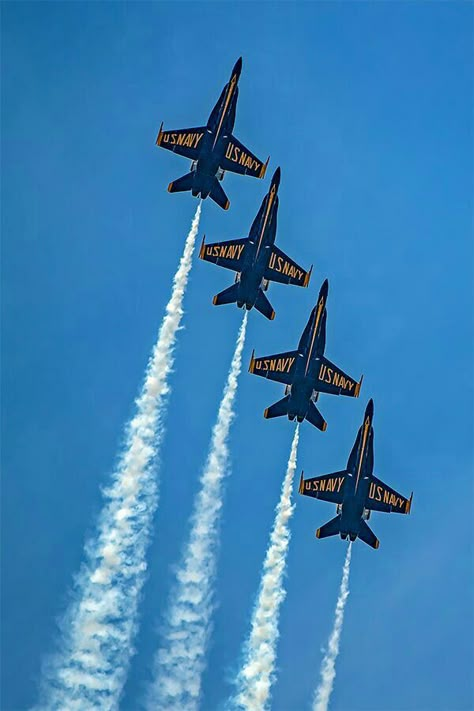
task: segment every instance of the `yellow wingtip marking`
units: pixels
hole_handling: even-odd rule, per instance
[[[227,200],[225,206],[224,205],[224,210],[228,210],[230,206],[230,202],[231,201]]]
[[[202,259],[204,258],[205,237],[205,235],[204,234],[202,241],[199,254],[199,258]]]
[[[217,302],[217,295],[214,296],[212,301],[213,305],[218,305]]]
[[[322,427],[322,431],[325,432],[327,428],[327,422],[324,422]]]
[[[359,382],[357,384],[355,390],[355,394],[354,392],[355,397],[359,397],[360,391],[364,376],[362,375]]]
[[[266,161],[262,166],[260,173],[258,177],[261,179],[263,179],[266,173],[266,172],[270,157],[268,157]]]
[[[299,485],[299,490],[298,488],[299,494],[303,494],[304,490],[304,480],[303,476],[304,472],[302,472],[301,475]]]
[[[320,538],[320,533],[321,529],[319,527],[316,531],[316,538],[320,539],[318,538]]]
[[[252,373],[254,372],[254,366],[255,368],[254,361],[255,361],[254,356],[254,350],[252,351],[251,360],[249,366],[249,372]]]
[[[173,181],[169,183],[167,190],[171,193],[172,191],[173,185]]]
[[[306,274],[303,286],[306,287],[308,287],[311,277],[313,268],[313,265],[311,265],[311,267],[309,271]]]
[[[408,501],[407,500],[406,513],[409,514],[411,513],[411,508],[413,496],[413,492],[412,492]]]
[[[379,539],[376,539],[375,544],[375,549],[378,549],[380,544],[380,543]]]
[[[163,121],[160,126],[159,133],[156,140],[156,145],[160,146],[162,142],[163,130],[162,132],[163,125]]]
[[[274,310],[273,309],[270,317],[270,320],[274,320],[276,314]]]
[[[267,420],[268,416],[269,408],[266,408],[264,412],[264,418],[266,418]]]

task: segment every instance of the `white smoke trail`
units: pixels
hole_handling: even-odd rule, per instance
[[[48,663],[42,690],[46,708],[55,710],[116,709],[128,670],[137,623],[137,609],[146,569],[146,551],[158,498],[158,488],[154,464],[164,431],[163,422],[169,389],[168,379],[173,365],[175,341],[183,313],[182,304],[190,270],[201,211],[199,202],[173,284],[172,291],[153,351],[148,363],[143,387],[136,403],[136,413],[127,427],[125,449],[120,458],[110,486],[104,492],[104,506],[99,518],[96,535],[86,545],[86,558],[75,584],[74,599],[64,621],[60,652]]]
[[[290,538],[289,524],[295,507],[291,502],[292,485],[296,465],[299,430],[297,425],[294,436],[274,523],[264,563],[259,593],[252,617],[250,634],[244,648],[245,660],[237,678],[238,693],[231,705],[251,711],[261,711],[267,707],[270,697],[271,688],[275,675],[276,650],[279,634],[279,611],[286,594],[283,583]]]
[[[344,564],[340,589],[335,611],[335,616],[333,628],[329,638],[328,647],[322,662],[320,671],[321,677],[315,695],[313,707],[313,711],[327,711],[330,698],[333,689],[334,681],[336,675],[335,668],[335,664],[339,653],[340,639],[343,624],[345,607],[349,593],[349,579],[352,545],[353,544],[349,543]]]
[[[229,466],[228,435],[234,416],[234,405],[245,339],[247,320],[246,311],[238,336],[235,350],[213,431],[207,460],[201,479],[192,517],[189,538],[183,552],[167,614],[163,644],[155,656],[152,681],[147,692],[146,705],[149,710],[162,709],[169,711],[189,711],[197,709],[201,690],[201,680],[210,632],[213,603],[213,589],[216,572],[220,516],[223,500],[223,481]]]

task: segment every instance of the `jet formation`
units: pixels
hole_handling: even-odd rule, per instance
[[[236,303],[238,308],[255,309],[268,319],[273,321],[276,312],[265,294],[271,281],[308,288],[313,268],[305,270],[275,245],[281,171],[279,167],[275,171],[268,190],[246,238],[210,243],[203,238],[199,254],[201,259],[235,272],[235,283],[213,296],[213,305]],[[321,431],[325,431],[328,425],[316,406],[320,393],[359,398],[363,377],[358,382],[325,357],[328,284],[327,278],[323,283],[296,350],[258,357],[252,353],[249,369],[251,373],[286,385],[284,397],[264,410],[265,419],[285,416],[300,423],[305,420]],[[220,183],[227,171],[264,179],[269,159],[264,163],[233,136],[242,61],[241,57],[235,64],[230,77],[209,117],[206,126],[194,128],[164,131],[162,123],[155,144],[192,160],[190,172],[170,183],[167,190],[172,193],[187,191],[204,199],[209,197],[226,211],[230,203]],[[317,530],[316,537],[320,539],[340,534],[341,538],[353,541],[359,538],[374,549],[379,548],[379,541],[366,522],[372,511],[410,513],[413,494],[407,499],[373,476],[373,402],[371,398],[366,408],[364,419],[344,470],[308,479],[301,476],[299,494],[337,504],[337,516]]]

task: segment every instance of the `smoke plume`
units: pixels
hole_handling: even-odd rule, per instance
[[[290,539],[289,525],[294,509],[291,498],[293,479],[296,467],[297,451],[300,427],[296,427],[285,476],[263,567],[259,592],[252,617],[250,634],[244,648],[244,662],[237,678],[237,696],[232,701],[233,706],[251,711],[262,711],[268,707],[272,683],[274,682],[277,644],[279,636],[279,617],[280,607],[286,595],[284,587],[284,576],[286,568],[286,560]]]
[[[353,544],[349,543],[343,568],[342,578],[337,602],[335,612],[334,624],[328,643],[328,648],[322,661],[320,674],[321,676],[319,684],[316,691],[313,706],[313,711],[327,711],[330,698],[333,689],[334,681],[336,674],[335,669],[335,665],[339,652],[340,640],[343,624],[345,607],[349,593],[349,579],[352,545]]]
[[[213,431],[208,456],[200,482],[200,489],[197,495],[191,520],[189,538],[184,548],[166,618],[162,646],[157,653],[154,661],[153,678],[147,691],[146,706],[151,711],[159,708],[168,711],[195,711],[198,706],[201,690],[201,681],[210,633],[213,604],[213,595],[218,549],[219,524],[223,502],[223,482],[229,468],[228,436],[234,416],[234,404],[241,367],[247,320],[246,312],[239,332],[231,365]]]

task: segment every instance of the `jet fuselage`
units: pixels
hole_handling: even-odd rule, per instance
[[[349,536],[351,540],[355,540],[359,533],[360,524],[364,514],[364,503],[366,502],[373,469],[373,429],[372,425],[373,411],[373,404],[371,399],[365,413],[363,425],[360,429],[348,460],[347,471],[343,500],[341,507],[340,533],[342,538]]]
[[[266,289],[268,285],[264,283],[264,274],[269,262],[271,254],[271,249],[275,241],[277,225],[277,216],[279,201],[277,196],[280,179],[280,170],[278,169],[273,178],[269,191],[265,197],[250,230],[249,239],[244,248],[242,257],[243,261],[243,268],[237,278],[239,286],[237,303],[239,307],[245,306],[249,310],[255,305],[260,288]]]
[[[203,199],[208,196],[223,160],[235,123],[236,109],[238,94],[238,82],[243,61],[239,59],[233,69],[230,80],[224,88],[218,101],[210,114],[204,134],[202,139],[198,158],[193,167],[194,174],[192,192],[193,196],[201,195]]]
[[[326,320],[327,316],[326,305],[328,290],[328,283],[326,279],[321,289],[316,306],[312,310],[310,317],[299,342],[297,361],[293,381],[289,387],[288,417],[292,420],[296,417],[298,421],[302,422],[308,411],[311,401],[317,401],[318,394],[316,389],[317,377],[320,366],[319,357],[324,355],[326,336]]]

